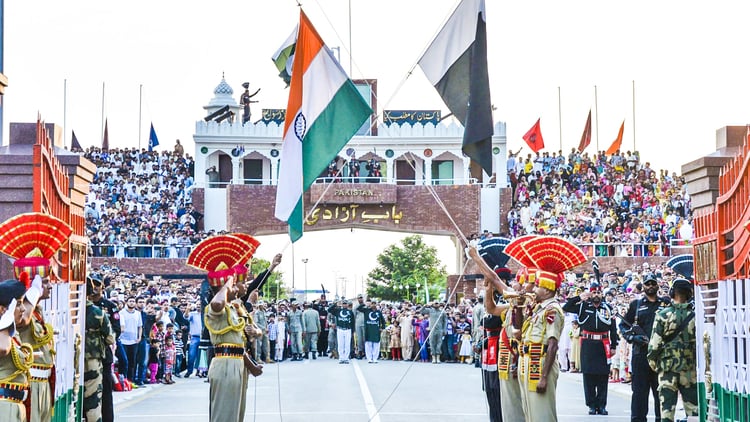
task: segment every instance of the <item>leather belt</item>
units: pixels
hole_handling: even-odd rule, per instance
[[[15,403],[22,403],[25,401],[27,394],[28,389],[17,389],[4,387],[0,387],[0,400],[4,400],[11,401]]]
[[[609,333],[607,332],[596,332],[582,331],[581,336],[581,338],[592,340],[601,340],[608,339],[609,337]]]
[[[240,346],[215,346],[214,349],[215,357],[242,357],[244,353],[244,347]]]

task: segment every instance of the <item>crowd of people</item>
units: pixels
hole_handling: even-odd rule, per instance
[[[512,189],[513,207],[507,214],[510,237],[517,237],[526,234],[551,234],[564,237],[581,246],[588,256],[668,256],[670,245],[677,240],[690,241],[693,235],[690,199],[683,177],[665,170],[653,170],[649,162],[643,162],[638,152],[618,152],[610,156],[600,153],[591,156],[573,149],[566,157],[562,152],[528,154],[524,159],[511,151],[507,161],[507,177]]]

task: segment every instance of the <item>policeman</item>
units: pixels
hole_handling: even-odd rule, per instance
[[[646,355],[648,348],[648,341],[651,335],[654,319],[657,312],[670,304],[670,299],[658,296],[659,287],[656,277],[652,274],[648,274],[643,281],[644,297],[631,301],[628,310],[619,326],[624,338],[632,344],[631,363],[630,369],[632,377],[631,416],[631,421],[638,422],[645,422],[647,418],[649,401],[649,391],[653,394],[654,402],[658,404],[658,383],[657,374],[650,368]],[[661,415],[659,405],[655,404],[655,420],[660,420]],[[636,335],[639,329],[634,329],[635,326],[639,327],[643,334]]]
[[[304,310],[302,314],[302,330],[304,337],[304,358],[309,360],[310,352],[312,352],[312,359],[316,359],[318,341],[318,337],[321,331],[320,318],[318,311],[311,308],[311,305],[308,301],[303,304]]]
[[[319,321],[321,329],[318,337],[317,348],[320,357],[327,356],[329,327],[327,318],[328,314],[326,309],[328,305],[327,306],[326,294],[321,294],[319,301],[313,303],[313,309],[319,313]]]
[[[688,416],[698,416],[696,359],[695,313],[691,302],[693,287],[689,280],[682,278],[676,278],[672,285],[672,304],[656,313],[653,330],[648,346],[647,355],[648,362],[652,370],[658,374],[659,392],[659,401],[661,409],[661,417],[663,422],[673,422],[675,417],[675,409],[677,401],[677,393],[681,394],[685,411]]]
[[[589,409],[589,415],[609,415],[606,409],[610,366],[610,359],[614,354],[618,339],[614,314],[610,306],[603,300],[598,282],[592,281],[588,292],[584,292],[569,299],[562,309],[566,312],[577,314],[581,333],[580,359],[586,405]]]
[[[101,296],[101,292],[104,286],[100,279],[89,276],[87,280],[87,285],[85,353],[83,410],[87,422],[101,422],[102,418],[103,362],[106,357],[106,349],[115,344],[115,337],[109,320],[101,309],[95,305],[92,299]]]

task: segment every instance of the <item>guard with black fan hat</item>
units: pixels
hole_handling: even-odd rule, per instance
[[[589,409],[589,415],[609,415],[606,408],[611,358],[615,353],[618,341],[615,313],[611,307],[603,299],[600,284],[600,275],[598,267],[598,263],[595,259],[592,264],[596,279],[590,283],[589,290],[569,299],[563,307],[564,312],[576,313],[581,330],[580,339],[581,371],[583,375],[583,385],[586,405]]]
[[[24,299],[28,286],[17,280],[7,280],[0,283],[0,412],[8,421],[15,422],[27,421],[27,410],[24,406],[24,402],[29,396],[29,379],[28,374],[33,361],[33,351],[30,344],[22,343],[16,333],[16,325],[23,317],[25,310]]]
[[[630,370],[632,378],[631,383],[632,394],[631,399],[631,421],[645,422],[647,418],[649,402],[649,395],[653,394],[654,402],[658,404],[658,381],[657,374],[650,368],[646,355],[656,313],[671,303],[670,298],[658,296],[659,286],[656,276],[652,273],[648,273],[643,281],[644,296],[630,302],[627,312],[621,320],[619,327],[624,339],[632,345],[631,362]],[[658,421],[661,416],[660,407],[655,404],[655,417]]]
[[[695,316],[693,300],[693,257],[689,254],[672,257],[667,264],[674,272],[682,276],[673,281],[670,292],[672,299],[671,305],[660,310],[655,317],[652,334],[648,346],[647,357],[650,368],[658,374],[659,400],[661,411],[661,420],[671,422],[675,420],[675,411],[678,393],[682,396],[685,412],[688,417],[698,415],[696,355]]]
[[[483,386],[489,407],[490,421],[516,420],[525,421],[521,400],[520,386],[517,375],[518,355],[518,343],[513,333],[520,328],[520,320],[517,328],[514,328],[516,299],[523,297],[523,290],[519,283],[514,283],[514,289],[505,289],[512,277],[511,271],[506,267],[510,257],[502,251],[510,243],[510,239],[493,237],[480,241],[476,249],[470,248],[469,253],[485,278],[485,297],[484,304],[486,311],[481,323],[484,333],[481,343],[481,358],[483,377]],[[507,295],[515,299],[507,301],[501,298]]]

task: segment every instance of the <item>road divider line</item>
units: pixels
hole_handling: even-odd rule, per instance
[[[375,405],[374,400],[371,394],[365,378],[362,373],[360,368],[356,360],[351,360],[354,369],[355,375],[358,381],[360,389],[362,395],[364,400],[368,415],[368,422],[380,422],[379,416],[377,413],[377,409]]]

